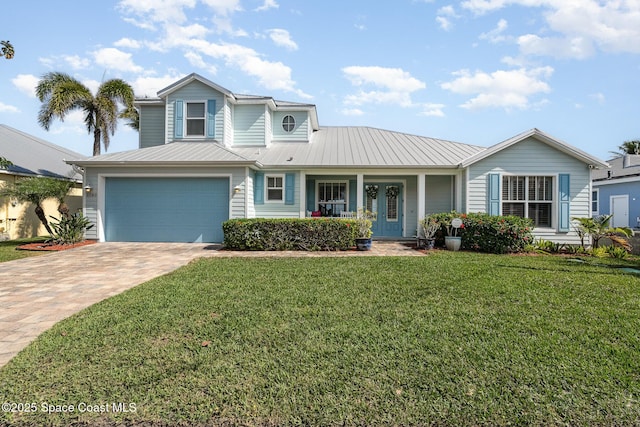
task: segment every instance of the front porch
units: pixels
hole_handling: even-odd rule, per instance
[[[380,239],[409,238],[416,235],[419,222],[426,214],[444,212],[454,210],[463,211],[464,207],[462,195],[462,174],[458,171],[444,171],[437,173],[407,173],[402,171],[385,174],[379,172],[350,174],[314,172],[301,173],[300,197],[302,210],[300,216],[317,217],[353,217],[362,208],[374,213],[373,229],[374,237]]]

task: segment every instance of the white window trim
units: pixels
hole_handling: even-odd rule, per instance
[[[319,196],[320,192],[319,189],[321,184],[345,184],[345,188],[344,211],[349,211],[349,180],[316,180],[315,193],[315,206],[319,207],[321,202]],[[323,203],[327,203],[330,201],[326,201]],[[336,202],[332,204],[337,204]]]
[[[547,177],[552,178],[552,201],[531,201],[533,203],[551,203],[551,227],[542,227],[534,225],[534,231],[557,231],[557,219],[558,211],[557,204],[558,194],[557,196],[559,176],[546,173],[520,173],[516,174],[512,173],[504,173],[500,175],[500,213],[502,216],[503,208],[503,203],[525,203],[524,213],[525,211],[525,218],[528,218],[528,205],[530,201],[528,197],[528,178],[532,176],[537,177]],[[523,201],[518,201],[504,200],[502,196],[503,187],[502,177],[506,177],[525,177],[525,193],[526,199]]]
[[[600,199],[599,188],[593,188],[591,189],[590,196],[590,210],[592,217],[599,216],[600,204],[601,203]],[[597,193],[596,200],[597,206],[597,210],[595,211],[592,210],[593,204],[593,192]]]
[[[285,193],[286,189],[285,174],[265,174],[264,177],[265,182],[264,185],[264,203],[283,204],[285,201]],[[269,178],[281,178],[282,182],[282,199],[269,199]],[[271,187],[271,189],[277,189],[281,187]]]
[[[208,104],[207,100],[183,100],[183,120],[184,138],[191,139],[206,139],[207,131],[207,120],[208,112],[207,110]],[[188,104],[195,104],[199,103],[204,105],[204,114],[203,118],[204,122],[203,135],[188,135],[188,119],[187,114],[188,108]]]
[[[285,114],[282,119],[280,124],[283,131],[287,134],[291,134],[295,131],[297,126],[297,122],[296,117],[292,114]],[[285,128],[285,120],[287,117],[291,117],[293,121],[293,126],[290,131]],[[290,122],[289,125],[291,124]]]

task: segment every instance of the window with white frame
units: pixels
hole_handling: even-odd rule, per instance
[[[283,119],[282,124],[283,130],[288,133],[292,133],[295,128],[295,120],[294,116],[290,115],[286,115]]]
[[[596,216],[599,215],[599,205],[598,207],[599,201],[599,189],[593,189],[591,193],[591,207],[592,215]]]
[[[502,215],[512,215],[529,218],[533,220],[535,227],[552,227],[553,189],[553,182],[552,177],[544,176],[502,176]]]
[[[186,102],[186,136],[205,136],[206,114],[206,102]]]
[[[266,185],[266,201],[284,201],[284,175],[267,175],[266,178],[267,187]]]
[[[342,211],[347,211],[348,195],[348,183],[345,181],[329,181],[325,182],[318,182],[318,204],[323,216],[339,216]]]

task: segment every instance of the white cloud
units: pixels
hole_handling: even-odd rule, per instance
[[[121,0],[117,6],[126,13],[137,15],[139,19],[130,22],[140,27],[147,28],[154,28],[153,23],[182,23],[186,21],[186,17],[183,11],[184,8],[193,8],[196,4],[196,0],[165,0],[161,1],[139,0]]]
[[[606,98],[604,94],[602,93],[594,93],[589,95],[590,98],[595,100],[598,104],[602,105],[605,104],[606,100]]]
[[[274,0],[264,0],[264,1],[263,5],[255,9],[255,11],[259,12],[268,10],[270,9],[279,8],[279,7],[278,3]]]
[[[571,38],[541,37],[532,34],[529,34],[518,37],[517,42],[523,55],[538,56],[549,56],[557,58],[563,58],[584,59],[592,56],[595,50],[593,45],[590,40],[581,37]]]
[[[10,105],[5,104],[1,102],[0,103],[0,113],[19,113],[20,111],[18,108]]]
[[[452,23],[448,18],[441,16],[436,16],[436,21],[440,27],[442,29],[445,31],[449,31],[453,28],[453,24]]]
[[[152,77],[148,76],[144,77],[140,77],[131,82],[130,83],[134,90],[136,97],[157,97],[157,92],[167,87],[176,81],[184,77],[184,75],[166,75],[161,77]]]
[[[298,49],[298,45],[292,40],[290,34],[287,30],[281,29],[272,29],[267,31],[268,34],[272,41],[277,45],[293,51]]]
[[[217,68],[213,65],[207,63],[203,60],[202,56],[194,52],[187,52],[184,56],[192,66],[202,69],[206,70],[210,74],[214,75],[217,74]]]
[[[503,33],[508,27],[508,22],[504,19],[500,19],[495,28],[486,33],[480,34],[480,39],[487,40],[492,43],[496,43],[504,41],[506,39]]]
[[[362,116],[365,114],[364,113],[361,109],[355,108],[346,108],[341,110],[341,113],[346,116]]]
[[[361,105],[371,103],[388,103],[405,107],[409,107],[413,105],[411,98],[411,94],[416,91],[426,88],[426,84],[411,76],[410,73],[398,68],[388,68],[377,66],[350,66],[342,69],[345,76],[355,86],[372,86],[383,90],[360,91],[356,94],[345,96],[345,102],[350,105]]]
[[[132,59],[132,55],[115,48],[103,48],[93,52],[93,54],[96,64],[109,70],[113,70],[138,73],[143,71],[143,67],[136,65],[135,64]]]
[[[122,48],[138,49],[142,47],[142,43],[139,42],[139,41],[127,38],[122,38],[114,43],[114,46]]]
[[[36,98],[35,90],[37,86],[40,79],[34,75],[28,74],[20,74],[11,80],[11,81],[16,88],[21,92],[32,98]]]
[[[453,23],[451,18],[459,18],[459,16],[452,5],[448,5],[442,7],[438,9],[437,14],[436,21],[442,30],[446,31],[450,31],[453,27]]]
[[[445,106],[444,104],[428,103],[422,106],[423,110],[420,114],[421,116],[436,117],[444,117],[445,115],[443,110]]]
[[[616,0],[612,1],[590,0],[467,0],[461,3],[463,8],[479,15],[487,13],[511,6],[539,8],[548,27],[540,29],[539,33],[522,35],[518,40],[522,53],[529,55],[542,55],[563,58],[583,59],[592,56],[597,51],[619,53],[640,53],[640,43],[636,42],[640,39],[640,2],[636,0]]]
[[[452,81],[441,84],[442,88],[457,94],[468,95],[475,95],[461,106],[467,109],[500,108],[509,109],[513,108],[526,109],[532,106],[529,98],[542,93],[547,93],[551,90],[546,80],[550,78],[554,69],[550,67],[541,67],[531,69],[522,68],[514,70],[499,70],[490,74],[480,71],[473,73],[464,69],[453,74],[457,77]]]
[[[89,68],[91,64],[90,60],[86,58],[82,58],[77,55],[68,55],[64,56],[63,55],[63,59],[72,69],[76,70],[85,69]]]

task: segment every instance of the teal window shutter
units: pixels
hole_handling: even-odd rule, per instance
[[[559,220],[558,231],[563,232],[570,232],[570,174],[559,174]]]
[[[254,203],[257,205],[264,204],[264,173],[260,172],[256,172],[254,179]]]
[[[496,173],[492,173],[487,175],[487,192],[488,214],[494,216],[500,216],[500,175]]]
[[[184,134],[183,130],[184,126],[184,109],[182,100],[176,100],[174,104],[174,138],[178,139],[182,138]]]
[[[215,138],[215,121],[216,99],[211,99],[207,101],[207,110],[206,133],[206,138]]]
[[[293,205],[295,198],[295,173],[287,173],[285,176],[285,205]]]

